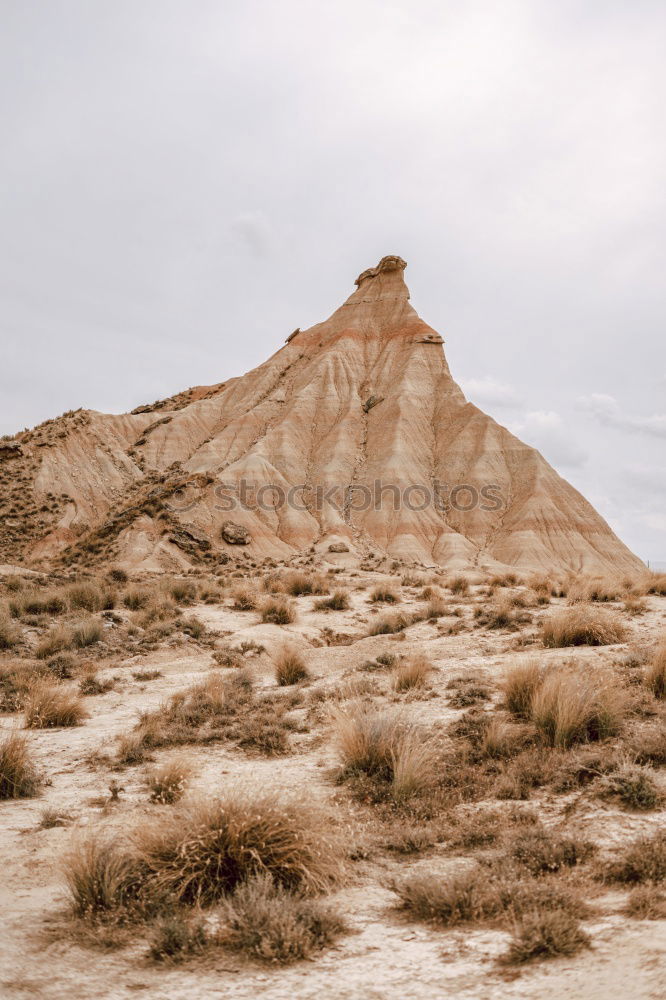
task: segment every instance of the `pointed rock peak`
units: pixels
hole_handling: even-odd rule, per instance
[[[357,278],[355,282],[357,288],[348,299],[344,305],[358,306],[364,303],[375,303],[385,300],[399,301],[406,305],[410,297],[409,291],[405,283],[403,272],[407,265],[401,257],[394,255],[382,257],[378,266],[364,270]]]
[[[376,267],[367,269],[362,272],[355,281],[356,286],[360,287],[363,283],[380,275],[392,272],[397,272],[402,281],[401,273],[406,268],[407,264],[401,257],[394,255],[390,255],[382,258]]]

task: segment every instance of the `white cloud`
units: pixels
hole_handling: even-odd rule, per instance
[[[546,458],[554,464],[573,467],[583,466],[587,459],[587,454],[577,443],[572,432],[567,428],[560,415],[554,411],[529,411],[518,421],[508,426],[510,430],[543,453]]]
[[[647,434],[666,438],[666,414],[655,414],[643,417],[624,413],[616,398],[607,394],[593,393],[588,395],[579,397],[578,402],[579,406],[594,416],[601,424],[630,432]]]
[[[520,404],[520,400],[514,388],[493,378],[492,376],[487,375],[480,379],[460,379],[460,384],[466,396],[479,405],[506,407],[514,407]]]

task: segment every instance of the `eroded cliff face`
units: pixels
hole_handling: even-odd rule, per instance
[[[411,307],[401,258],[387,257],[358,277],[355,291],[327,321],[293,334],[269,360],[243,377],[197,389],[119,417],[79,411],[18,436],[10,459],[0,456],[0,483],[4,494],[20,481],[33,506],[4,539],[0,561],[58,559],[67,550],[149,568],[175,568],[230,551],[220,532],[229,519],[250,531],[246,550],[254,555],[283,557],[312,545],[324,553],[332,543],[345,542],[353,553],[375,552],[454,568],[510,566],[526,569],[629,572],[643,567],[584,498],[537,453],[467,401],[450,374],[440,336]],[[44,505],[49,509],[38,519],[32,515]]]

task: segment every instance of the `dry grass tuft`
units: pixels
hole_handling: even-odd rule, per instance
[[[261,622],[266,623],[280,625],[292,624],[295,620],[295,612],[292,604],[285,599],[278,597],[266,600],[262,605],[261,610]]]
[[[394,604],[400,602],[400,597],[394,588],[389,585],[377,585],[370,594],[370,601],[374,603],[381,603]]]
[[[577,742],[602,740],[614,735],[619,731],[627,709],[627,698],[612,675],[600,669],[564,665],[546,671],[531,700],[530,718],[549,745],[562,748],[568,747]]]
[[[295,646],[288,644],[276,653],[274,660],[275,677],[279,686],[286,686],[298,683],[308,678],[309,674],[304,658]]]
[[[435,784],[437,769],[433,751],[420,732],[398,712],[379,711],[358,702],[348,706],[333,709],[334,736],[341,765],[340,776],[342,780],[362,777],[370,780],[379,792],[394,798],[406,798],[423,792]]]
[[[13,624],[8,616],[0,611],[0,651],[8,650],[14,647],[19,641],[19,635],[18,631]]]
[[[602,873],[606,881],[629,884],[634,883],[656,883],[666,880],[666,831],[659,830],[652,835],[640,837],[624,847],[606,867]]]
[[[542,635],[544,646],[551,648],[584,645],[598,646],[623,642],[628,632],[621,621],[610,614],[583,604],[578,604],[557,612],[544,622]]]
[[[402,692],[416,688],[422,688],[427,684],[428,675],[433,671],[433,666],[425,656],[419,655],[414,655],[405,660],[398,663],[392,670],[392,687],[397,692]]]
[[[208,905],[218,900],[249,878],[264,873],[286,889],[311,893],[323,892],[340,880],[342,873],[340,844],[332,829],[331,819],[310,801],[282,800],[271,794],[231,790],[218,800],[191,801],[169,813],[146,821],[133,833],[132,840],[140,868],[153,893],[186,904]]]
[[[62,861],[62,871],[74,913],[78,916],[90,920],[135,907],[138,899],[137,868],[135,858],[115,841],[93,834],[75,842]]]
[[[436,879],[430,874],[420,873],[409,876],[393,887],[400,901],[399,908],[420,920],[446,926],[453,926],[462,923],[486,919],[499,913],[502,908],[500,897],[486,875],[475,867],[471,870]]]
[[[146,781],[150,794],[151,801],[160,804],[171,805],[180,800],[186,789],[193,771],[191,762],[186,758],[177,758],[163,764],[148,773]]]
[[[666,699],[666,641],[662,641],[655,651],[645,672],[645,682],[656,698],[662,699]]]
[[[411,618],[407,615],[402,613],[392,614],[381,617],[372,623],[368,631],[368,636],[373,636],[387,634],[395,634],[405,630],[413,623]]]
[[[26,739],[13,732],[0,743],[0,799],[28,798],[36,795],[40,788],[41,782],[31,758]]]
[[[513,964],[522,963],[538,958],[548,958],[563,955],[571,955],[590,945],[589,936],[583,931],[577,918],[566,910],[554,909],[536,908],[516,922],[508,951],[503,961]]]
[[[336,590],[331,597],[316,601],[314,605],[314,610],[329,611],[342,611],[350,609],[350,599],[347,591],[343,590]]]
[[[330,944],[347,929],[345,923],[327,904],[291,893],[277,883],[266,873],[239,884],[233,894],[222,902],[220,913],[224,925],[217,940],[224,946],[264,962],[283,964],[308,958]]]
[[[78,694],[48,680],[44,679],[38,679],[31,686],[28,692],[25,703],[25,728],[44,728],[67,727],[80,725],[86,717],[87,713]]]
[[[666,891],[655,885],[646,885],[638,887],[631,892],[624,911],[626,915],[638,919],[661,920],[666,919]]]
[[[328,592],[329,588],[325,579],[321,575],[297,571],[292,571],[283,577],[282,584],[285,592],[293,597],[324,594]]]
[[[50,630],[41,640],[36,647],[34,654],[38,659],[47,659],[63,651],[71,648],[73,644],[73,637],[71,631],[67,628],[63,626],[56,626]]]
[[[160,919],[155,926],[148,953],[149,957],[154,961],[168,963],[177,963],[201,953],[205,950],[210,941],[205,925],[199,917],[177,911],[168,914]]]
[[[506,707],[512,714],[521,719],[530,719],[533,698],[543,679],[543,670],[538,660],[531,658],[514,665],[506,672],[503,683],[504,703]]]
[[[663,796],[655,781],[653,769],[634,763],[625,763],[616,770],[603,777],[599,790],[600,797],[616,799],[629,809],[644,811],[656,809],[663,802]]]
[[[251,611],[256,610],[258,603],[258,596],[255,590],[247,586],[241,586],[234,588],[231,594],[233,610],[246,611]]]

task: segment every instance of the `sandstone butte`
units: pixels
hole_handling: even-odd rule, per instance
[[[122,416],[77,410],[17,435],[0,448],[1,562],[40,566],[110,559],[125,567],[174,570],[235,555],[241,550],[227,538],[251,538],[242,550],[254,559],[285,558],[312,547],[323,555],[348,547],[347,560],[372,553],[456,569],[513,567],[523,570],[632,573],[644,567],[593,508],[543,457],[467,400],[451,376],[440,337],[411,307],[402,258],[389,255],[359,276],[354,293],[325,322],[294,332],[272,357],[248,374],[218,385],[196,388]],[[247,508],[262,486],[262,509],[229,509],[233,492],[219,484],[245,485]],[[422,508],[423,495],[412,489],[411,502],[403,502],[407,487],[438,485],[439,502]],[[377,482],[402,490],[399,504],[386,488],[380,505],[372,497]],[[287,503],[288,489],[303,484],[309,487]],[[335,504],[324,498],[333,489]]]

